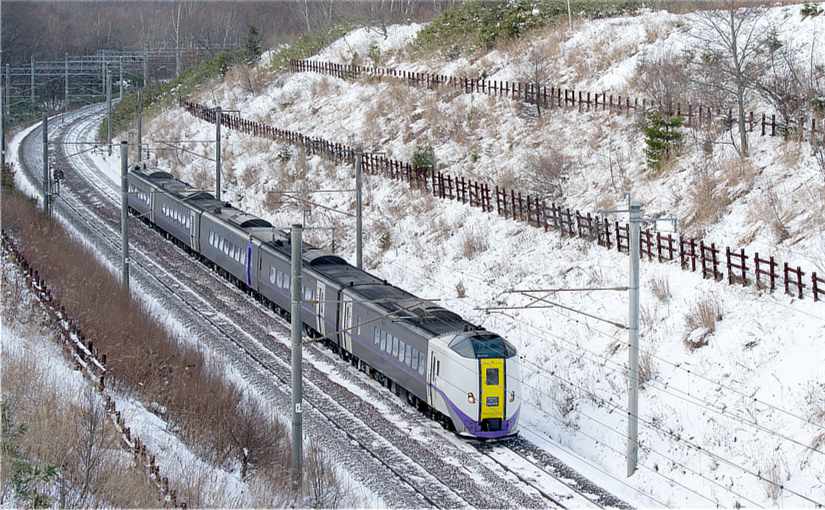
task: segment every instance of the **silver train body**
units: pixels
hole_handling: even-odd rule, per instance
[[[501,438],[516,434],[521,406],[520,365],[516,350],[502,337],[474,326],[453,312],[417,297],[349,264],[343,258],[305,244],[303,251],[303,322],[308,332],[321,338],[356,367],[369,373],[410,403],[462,436],[485,439]],[[136,168],[128,174],[128,203],[130,210],[176,243],[280,313],[290,310],[290,242],[288,236],[265,221],[217,200],[209,193],[198,191],[167,173]]]

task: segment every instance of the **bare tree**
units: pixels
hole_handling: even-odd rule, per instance
[[[745,127],[745,107],[757,85],[757,78],[764,67],[760,57],[765,41],[758,30],[764,10],[760,8],[739,8],[741,0],[726,0],[724,8],[720,10],[699,12],[694,18],[698,27],[693,36],[699,43],[702,53],[698,61],[699,69],[697,84],[706,92],[735,103],[737,112],[736,118],[739,132],[739,146],[734,145],[740,157],[745,159],[749,154],[747,131]]]
[[[775,110],[779,113],[787,130],[793,127],[801,114],[807,109],[812,95],[811,80],[805,65],[801,64],[802,56],[801,48],[792,46],[779,40],[774,29],[767,38],[768,51],[766,56],[767,64],[764,75],[758,80],[758,93],[767,101],[774,106]]]
[[[646,96],[653,100],[656,106],[663,111],[672,112],[675,104],[688,99],[688,80],[685,71],[686,63],[670,53],[667,53],[657,58],[643,57],[637,66],[635,82],[637,87],[644,92]]]
[[[553,68],[553,46],[547,43],[540,43],[531,47],[527,55],[526,68],[523,74],[524,81],[528,82],[535,89],[535,97],[532,98],[536,106],[538,116],[541,117],[542,112],[541,108],[540,93],[541,87],[546,85],[550,81]]]

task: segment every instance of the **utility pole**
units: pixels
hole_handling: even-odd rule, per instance
[[[149,56],[148,49],[148,45],[144,48],[143,71],[143,75],[144,89],[148,84],[148,62]]]
[[[64,112],[68,111],[69,103],[69,70],[68,55],[66,52],[64,55]]]
[[[302,465],[302,337],[303,326],[301,316],[302,300],[302,224],[293,224],[291,230],[291,366],[291,372],[292,434],[293,486],[296,494],[301,494],[303,476]]]
[[[638,403],[639,381],[639,284],[640,250],[641,206],[639,200],[631,199],[629,203],[629,222],[630,236],[629,257],[630,261],[629,284],[629,322],[628,326],[629,344],[629,370],[628,409],[627,477],[633,475],[637,468],[638,456]]]
[[[43,112],[42,129],[43,168],[42,187],[43,209],[47,216],[50,215],[50,183],[48,137],[48,112]]]
[[[567,8],[568,12],[569,28],[572,33],[573,28],[572,21],[572,14],[570,0],[567,0]]]
[[[10,114],[10,77],[9,64],[6,64],[5,69],[5,77],[6,93],[5,100],[6,114]]]
[[[119,58],[119,99],[122,100],[123,98],[123,58],[121,55]]]
[[[129,282],[130,278],[129,265],[128,220],[128,141],[121,141],[121,224],[122,246],[122,285],[128,295],[129,289]]]
[[[2,78],[0,76],[0,169],[5,169],[6,142],[5,135],[5,120],[6,116],[5,111],[5,89]]]
[[[111,80],[111,73],[107,66],[105,74],[106,92],[107,114],[107,138],[108,156],[112,156],[112,113]]]
[[[33,54],[31,57],[31,68],[30,66],[31,71],[30,92],[30,98],[33,109],[35,105],[35,60]]]
[[[362,183],[363,161],[363,150],[360,146],[357,148],[355,170],[356,198],[356,267],[363,270],[363,234],[362,211]]]
[[[221,176],[222,172],[221,151],[221,134],[222,112],[222,108],[218,105],[215,110],[216,140],[215,146],[216,148],[215,162],[216,166],[215,169],[216,173],[215,178],[215,196],[217,200],[221,200]]]
[[[142,93],[143,89],[138,90],[137,103],[138,101],[137,108],[137,161],[140,162],[142,161],[142,127],[143,121],[142,117],[143,111],[143,102]]]

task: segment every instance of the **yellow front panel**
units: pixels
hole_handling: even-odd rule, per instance
[[[503,359],[479,359],[481,375],[481,397],[480,401],[481,407],[480,419],[497,418],[504,419],[505,391],[505,365]]]

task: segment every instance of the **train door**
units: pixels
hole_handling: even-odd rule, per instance
[[[197,212],[190,210],[189,212],[190,218],[189,220],[190,224],[190,245],[195,251],[200,251],[198,243],[198,229]]]
[[[481,384],[480,391],[480,421],[482,421],[482,427],[484,427],[484,420],[488,420],[489,430],[500,430],[504,419],[505,393],[505,375],[504,359],[498,358],[483,358],[479,359],[480,379]]]
[[[428,386],[428,390],[429,402],[431,406],[434,406],[435,397],[434,393],[436,370],[436,362],[435,353],[432,351],[430,351],[431,357],[430,366],[427,374]]]
[[[353,303],[352,298],[346,295],[342,294],[342,333],[341,337],[343,342],[343,346],[346,351],[352,352],[352,339],[353,317]]]
[[[326,336],[326,330],[325,313],[326,309],[325,294],[325,284],[319,280],[317,283],[316,303],[317,325],[317,330],[322,336]]]

